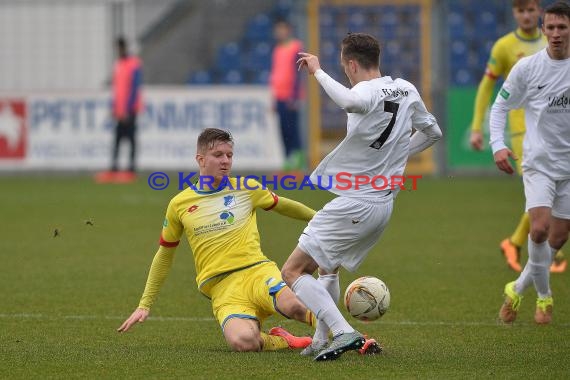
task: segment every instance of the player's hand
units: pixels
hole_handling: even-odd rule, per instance
[[[514,170],[509,161],[509,158],[516,160],[518,159],[513,153],[510,149],[506,148],[498,151],[494,154],[494,159],[497,166],[499,170],[503,171],[508,174],[513,174]]]
[[[471,147],[475,150],[479,151],[483,150],[483,136],[482,132],[478,131],[472,131],[470,137],[470,141]]]
[[[140,308],[137,308],[131,315],[117,330],[119,332],[125,332],[129,330],[134,324],[144,322],[147,318],[149,314],[149,310],[144,309]]]
[[[321,68],[320,65],[318,57],[314,55],[308,53],[302,52],[299,53],[300,58],[297,61],[298,68],[299,72],[301,69],[306,68],[309,74],[314,74],[317,70]]]

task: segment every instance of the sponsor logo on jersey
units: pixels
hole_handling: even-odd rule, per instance
[[[224,204],[224,208],[225,207],[231,208],[236,206],[236,200],[234,195],[227,195],[229,196],[224,196],[223,200]]]
[[[229,224],[233,224],[235,221],[235,217],[233,213],[227,210],[225,210],[219,215],[220,219],[224,220]]]
[[[386,96],[399,97],[407,97],[409,94],[407,90],[404,90],[400,88],[384,88],[380,91]]]
[[[570,112],[570,99],[564,92],[561,96],[556,96],[548,97],[548,113],[566,113]]]
[[[500,96],[506,100],[510,97],[510,93],[506,90],[503,88],[502,87],[499,93]]]

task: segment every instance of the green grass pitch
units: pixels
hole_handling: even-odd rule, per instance
[[[527,291],[516,325],[506,326],[496,323],[504,284],[517,276],[507,268],[498,250],[499,241],[512,232],[524,202],[520,181],[507,178],[452,178],[419,180],[417,190],[400,193],[390,225],[357,274],[341,272],[341,289],[359,275],[373,275],[385,280],[392,294],[391,310],[380,320],[367,324],[352,320],[357,329],[378,339],[386,348],[382,355],[362,357],[350,351],[334,362],[316,363],[293,350],[268,353],[230,353],[212,316],[209,302],[196,291],[192,258],[186,241],[179,247],[174,265],[148,321],[123,335],[115,330],[137,305],[158,240],[165,207],[177,190],[152,191],[143,177],[134,185],[95,185],[88,177],[0,177],[0,274],[0,378],[113,378],[280,379],[475,378],[567,378],[570,373],[570,296],[568,273],[551,275],[555,302],[554,323],[543,328],[533,325],[534,290]],[[262,210],[258,215],[263,251],[281,265],[293,248],[304,224]],[[278,192],[319,209],[331,196],[325,192],[305,191]],[[274,317],[263,328],[281,324],[298,334],[311,334],[309,327]]]

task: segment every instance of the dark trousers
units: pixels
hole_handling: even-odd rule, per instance
[[[278,115],[281,132],[282,140],[284,144],[286,157],[288,156],[293,152],[301,149],[301,146],[299,130],[299,118],[297,109],[293,109],[288,106],[288,102],[282,101],[276,101],[276,107]]]
[[[135,172],[136,146],[136,142],[135,138],[136,132],[136,115],[130,115],[125,119],[117,122],[115,130],[115,136],[112,159],[112,171],[117,171],[118,168],[117,163],[120,143],[122,139],[127,139],[130,145],[130,156],[129,171]]]

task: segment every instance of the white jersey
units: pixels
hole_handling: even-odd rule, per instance
[[[526,132],[523,144],[523,176],[525,168],[537,170],[546,174],[556,180],[570,179],[570,58],[563,60],[555,60],[550,58],[545,48],[533,55],[520,59],[513,68],[502,87],[493,105],[490,119],[491,139],[491,145],[494,153],[506,147],[504,141],[504,127],[508,110],[524,107],[525,115]]]
[[[392,178],[397,182],[397,176],[403,175],[410,150],[410,139],[413,128],[420,131],[434,126],[439,130],[435,118],[427,110],[415,86],[405,80],[399,79],[394,80],[388,76],[360,82],[350,90],[337,82],[322,70],[317,70],[315,77],[333,101],[348,113],[346,136],[334,150],[326,156],[311,175],[311,182],[327,188],[332,180],[329,191],[342,196],[364,198],[377,197],[390,192]],[[356,189],[355,176],[365,176],[375,182],[361,185]],[[381,189],[385,184],[384,179],[389,182],[385,189]],[[426,142],[426,147],[434,142]],[[353,184],[348,188],[349,180]]]

